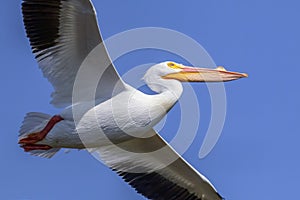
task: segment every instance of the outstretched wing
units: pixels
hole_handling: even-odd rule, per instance
[[[107,165],[115,171],[139,193],[150,199],[157,200],[169,200],[173,199],[180,200],[221,200],[222,198],[216,191],[212,185],[203,175],[198,172],[173,150],[153,129],[148,134],[154,135],[149,138],[135,138],[115,145],[111,145],[94,149],[93,150]]]
[[[55,90],[52,94],[53,100],[50,102],[57,107],[69,105],[72,103],[72,94],[74,82],[78,71],[82,63],[88,54],[98,45],[102,43],[102,39],[98,27],[95,11],[92,3],[88,0],[23,0],[22,7],[23,19],[28,39],[29,38],[32,50],[45,77],[51,82]],[[98,50],[99,54],[97,58],[100,62],[90,66],[91,70],[103,70],[103,75],[97,89],[99,91],[96,96],[97,99],[106,99],[111,97],[115,85],[120,79],[108,55],[103,43]],[[124,87],[121,81],[120,87]]]

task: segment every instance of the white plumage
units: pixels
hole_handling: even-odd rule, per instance
[[[89,0],[24,0],[22,6],[25,27],[33,52],[44,75],[54,87],[51,103],[57,107],[65,107],[60,114],[55,116],[39,113],[28,113],[21,128],[19,142],[24,149],[34,155],[50,158],[61,148],[90,149],[95,153],[111,168],[140,193],[150,199],[187,199],[218,200],[222,199],[210,182],[183,159],[153,130],[153,126],[161,120],[178,100],[182,93],[182,86],[180,82],[189,81],[199,82],[208,81],[229,81],[248,76],[244,74],[227,71],[223,68],[211,69],[189,67],[172,62],[165,62],[155,65],[148,70],[144,77],[145,83],[158,94],[152,95],[147,95],[133,88],[122,81],[116,71],[102,42],[93,5]],[[90,107],[91,101],[74,101],[72,97],[75,80],[80,67],[84,60],[95,47],[97,47],[97,62],[87,62],[89,73],[102,75],[96,89],[95,99],[97,103],[94,107]],[[86,88],[81,91],[83,96],[89,92],[89,76],[84,83]],[[74,123],[74,109],[81,112],[78,123]]]

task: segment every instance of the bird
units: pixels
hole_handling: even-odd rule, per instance
[[[62,110],[59,114],[53,115],[37,112],[31,112],[27,113],[20,128],[18,142],[24,151],[40,157],[51,158],[62,148],[77,149],[89,149],[97,153],[106,165],[114,171],[140,194],[149,199],[158,200],[219,200],[223,199],[209,180],[181,157],[153,128],[168,112],[173,107],[180,97],[183,91],[182,82],[225,82],[247,77],[248,74],[228,71],[221,67],[215,69],[191,67],[171,61],[167,61],[156,64],[149,68],[143,78],[148,87],[152,90],[155,94],[146,94],[125,83],[117,72],[106,50],[99,28],[95,8],[90,0],[23,0],[22,5],[23,20],[26,32],[32,51],[43,74],[53,86],[54,91],[51,95],[51,104]],[[99,63],[87,62],[85,67],[93,73],[99,73],[99,79],[94,96],[93,107],[88,100],[74,100],[73,95],[76,78],[85,59],[95,49],[97,49]],[[89,77],[87,76],[83,83],[87,83],[80,92],[90,91],[88,84]],[[74,110],[79,112],[78,119],[75,119]]]

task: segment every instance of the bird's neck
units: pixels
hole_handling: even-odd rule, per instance
[[[182,85],[179,81],[170,79],[164,79],[159,77],[159,78],[152,80],[146,80],[147,85],[149,86],[152,91],[159,93],[155,95],[153,95],[153,98],[159,102],[160,102],[160,104],[164,106],[164,107],[167,111],[177,102],[181,95],[183,91],[183,89]]]

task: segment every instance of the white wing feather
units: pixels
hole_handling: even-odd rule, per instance
[[[216,191],[212,184],[201,174],[198,172],[170,147],[154,130],[150,130],[149,135],[155,135],[149,138],[136,138],[114,145],[110,145],[92,149],[95,155],[96,154],[111,168],[117,172],[120,176],[140,193],[150,199],[170,199],[183,200],[187,199],[204,200],[221,200],[222,198]],[[170,164],[169,161],[175,161]],[[121,152],[119,148],[123,149]],[[165,149],[162,151],[159,149]]]
[[[75,78],[80,66],[88,54],[98,45],[102,42],[97,22],[95,11],[91,1],[87,0],[46,0],[42,1],[30,0],[24,0],[22,6],[23,17],[27,35],[39,65],[44,75],[51,83],[55,90],[52,94],[52,104],[57,107],[69,106],[72,102],[72,94]],[[103,79],[98,86],[96,99],[106,99],[110,98],[114,86],[120,79],[108,55],[104,45],[102,45],[101,54],[96,58],[102,61],[99,65],[90,67],[96,67],[104,72]],[[106,65],[109,68],[103,69]]]

